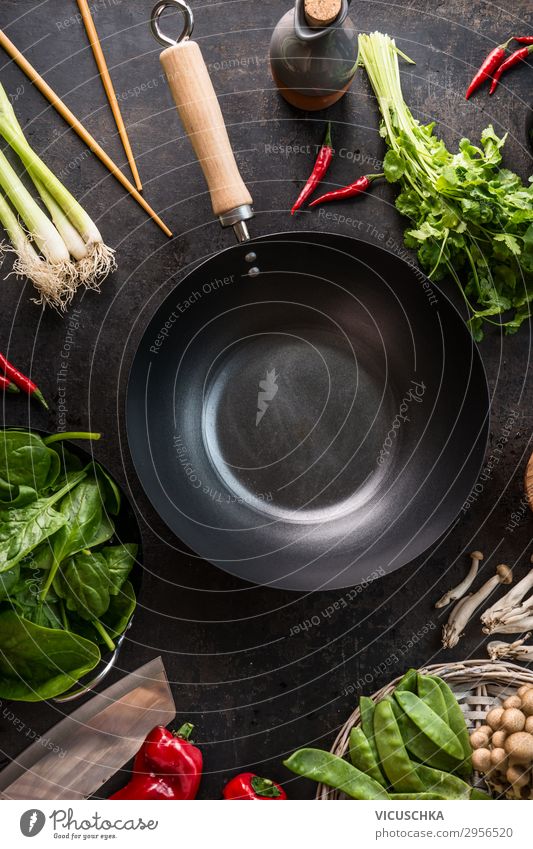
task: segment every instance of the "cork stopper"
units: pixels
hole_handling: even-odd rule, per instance
[[[304,7],[305,11],[305,15],[307,22],[310,27],[326,27],[335,21],[341,10],[341,0],[305,0]]]

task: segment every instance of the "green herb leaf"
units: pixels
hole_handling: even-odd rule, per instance
[[[64,692],[95,667],[100,659],[100,652],[96,644],[70,632],[41,627],[19,616],[13,611],[6,611],[0,614],[0,698],[33,702],[52,698]]]
[[[471,313],[470,325],[474,338],[479,341],[483,335],[484,322],[498,316],[507,333],[514,333],[529,316],[529,305],[533,299],[533,185],[524,186],[519,176],[500,166],[506,136],[499,138],[491,124],[482,132],[480,147],[465,138],[460,139],[458,153],[452,154],[434,133],[434,124],[423,125],[415,119],[405,102],[402,94],[397,50],[394,41],[388,36],[377,32],[359,37],[359,54],[377,98],[383,120],[380,132],[389,146],[384,162],[384,173],[389,182],[398,184],[400,189],[396,204],[397,209],[412,221],[404,234],[406,246],[417,251],[419,263],[435,282],[450,276],[461,286]],[[512,316],[504,321],[501,316],[510,310]]]
[[[68,559],[61,565],[54,584],[59,594],[66,602],[67,609],[76,613],[82,618],[87,620],[98,619],[108,610],[110,599],[110,582],[105,558],[100,553],[82,552]]]
[[[128,578],[136,559],[138,548],[137,544],[125,544],[112,547],[104,547],[100,553],[105,559],[107,567],[110,584],[110,594],[116,596]]]

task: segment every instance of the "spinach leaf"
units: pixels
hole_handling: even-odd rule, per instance
[[[107,540],[111,534],[109,523],[104,521],[102,505],[98,484],[93,477],[85,480],[67,494],[61,503],[59,512],[63,520],[62,527],[53,539],[53,548],[54,562],[49,572],[42,594],[43,601],[51,586],[61,562],[70,556],[82,550],[90,548]]]
[[[71,451],[62,443],[59,443],[56,449],[60,456],[62,468],[65,473],[82,470],[81,469],[85,466],[79,456]]]
[[[0,572],[10,570],[42,542],[56,532],[66,524],[67,518],[54,509],[54,504],[62,499],[85,475],[81,472],[71,478],[60,491],[50,496],[42,498],[25,507],[9,510],[0,510]]]
[[[12,508],[25,506],[37,499],[38,494],[34,488],[23,485],[12,486],[3,480],[0,480],[0,505],[4,508]]]
[[[109,607],[105,614],[101,617],[101,621],[111,637],[114,638],[122,634],[128,625],[136,607],[136,598],[134,588],[130,582],[126,581],[122,588],[117,595],[111,597]]]
[[[71,632],[43,627],[18,616],[14,611],[6,611],[0,614],[0,698],[34,702],[52,698],[64,692],[97,666],[100,659],[100,651],[95,643]]]
[[[53,484],[60,472],[60,458],[55,450],[46,446],[39,435],[23,430],[12,430],[8,429],[0,432],[0,478],[12,487],[29,487],[36,492],[40,492]]]
[[[104,468],[100,464],[95,463],[96,476],[101,488],[102,501],[108,513],[113,516],[118,516],[121,506],[121,496],[120,489]]]
[[[18,564],[11,569],[0,574],[0,602],[9,598],[10,594],[16,586],[19,580],[20,574],[20,567]]]
[[[93,540],[90,547],[93,548],[106,542],[109,541],[115,532],[115,527],[113,521],[103,512],[102,519],[98,528],[94,533]]]
[[[53,555],[52,540],[47,539],[35,549],[22,561],[21,565],[25,568],[35,570],[39,570],[48,571],[54,563]]]
[[[67,559],[61,566],[54,583],[54,587],[61,597],[65,599],[67,610],[77,613],[81,618],[87,620],[98,619],[107,611],[110,601],[110,583],[106,561],[102,554],[84,551]]]
[[[100,540],[102,520],[102,505],[98,485],[94,479],[87,479],[67,494],[60,505],[59,511],[65,519],[65,524],[61,532],[57,534],[53,541],[54,557],[59,563],[69,556],[97,544]]]
[[[55,594],[49,593],[45,603],[40,602],[40,596],[43,580],[43,575],[29,570],[22,570],[20,580],[15,593],[11,598],[11,602],[17,613],[29,621],[42,626],[59,629],[63,628],[60,602]]]
[[[137,556],[138,548],[137,544],[124,544],[119,546],[105,547],[100,552],[105,559],[107,565],[108,575],[110,583],[110,595],[117,595],[125,582],[128,578]]]

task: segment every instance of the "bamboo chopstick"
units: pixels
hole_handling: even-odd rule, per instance
[[[101,79],[130,167],[137,189],[142,191],[142,185],[120,109],[116,95],[94,22],[87,0],[77,0],[78,5]]]
[[[84,127],[48,84],[10,40],[0,28],[0,45],[16,63],[36,87],[87,145],[90,149],[134,198],[137,202],[163,231],[167,236],[171,237],[172,233],[135,187],[125,176],[93,137]]]

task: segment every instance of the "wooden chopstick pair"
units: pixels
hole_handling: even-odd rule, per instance
[[[142,185],[127,133],[104,55],[101,46],[92,15],[87,0],[77,0],[78,5],[88,37],[109,103],[132,173],[136,187],[141,192]]]
[[[36,87],[92,151],[140,205],[168,237],[172,237],[172,232],[118,167],[89,132],[85,128],[44,79],[0,28],[0,45],[21,69]]]

